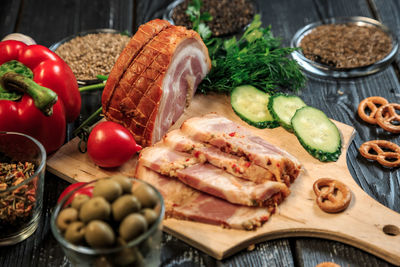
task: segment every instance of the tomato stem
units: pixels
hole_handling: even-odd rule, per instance
[[[106,86],[105,85],[102,81],[102,83],[96,84],[80,87],[79,90],[81,92],[89,91],[93,90],[102,89]]]

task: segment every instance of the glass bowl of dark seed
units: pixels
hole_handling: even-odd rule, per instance
[[[57,54],[69,65],[76,77],[79,85],[87,85],[97,83],[99,83],[98,75],[107,76],[110,72],[118,57],[130,39],[130,33],[122,33],[113,29],[96,29],[94,30],[84,31],[65,38],[49,47],[53,51]]]
[[[44,147],[35,139],[31,137],[20,133],[6,132],[0,132],[0,246],[13,245],[29,237],[37,228],[41,216],[43,199],[44,180],[46,160],[46,153]]]
[[[372,74],[382,70],[388,66],[394,60],[399,48],[398,40],[387,27],[378,21],[370,18],[368,17],[354,17],[332,18],[309,24],[297,31],[291,41],[291,47],[300,48],[292,53],[293,58],[298,62],[302,69],[310,74],[330,78],[348,78],[364,76]]]
[[[217,37],[233,35],[241,32],[246,26],[250,24],[254,16],[258,11],[255,1],[249,0],[222,0],[218,1],[212,0],[203,0],[202,2],[201,13],[208,12],[213,18],[211,21],[206,23],[209,27],[214,37]],[[163,19],[167,20],[173,24],[187,27],[188,28],[192,28],[192,23],[189,18],[189,17],[185,12],[192,0],[176,0],[169,5],[163,15]]]

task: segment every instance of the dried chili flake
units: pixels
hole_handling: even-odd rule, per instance
[[[0,226],[8,225],[16,223],[16,222],[21,223],[30,218],[33,212],[33,208],[36,202],[36,178],[26,184],[22,185],[11,191],[5,191],[11,187],[18,186],[33,175],[35,171],[35,167],[33,163],[27,162],[19,162],[17,163],[0,163],[0,190],[2,191],[0,195]]]
[[[375,26],[364,26],[351,23],[346,24],[329,24],[318,26],[308,34],[301,40],[300,46],[305,57],[313,61],[336,68],[341,69],[361,67],[370,65],[384,58],[392,50],[392,42],[391,38],[387,33]]]

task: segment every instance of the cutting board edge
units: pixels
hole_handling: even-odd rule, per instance
[[[295,237],[308,237],[336,241],[355,247],[380,258],[397,266],[400,266],[400,255],[398,255],[384,251],[377,246],[371,247],[371,244],[366,244],[361,240],[355,240],[354,237],[315,228],[292,228],[277,230],[262,234],[256,237],[250,237],[228,248],[228,247],[218,250],[209,248],[189,238],[165,224],[163,226],[163,231],[172,235],[188,244],[188,245],[193,246],[207,254],[218,260],[222,260],[239,252],[253,245],[263,242],[277,239]],[[167,219],[171,221],[176,219]],[[197,223],[195,222],[187,222],[190,223]]]

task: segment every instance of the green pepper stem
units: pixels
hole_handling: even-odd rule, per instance
[[[53,113],[53,106],[57,101],[58,97],[56,93],[50,89],[39,85],[29,78],[17,73],[11,71],[6,73],[0,77],[0,85],[5,89],[11,91],[16,90],[25,93],[29,94],[32,98],[36,107],[46,116],[51,116]]]
[[[80,87],[79,90],[81,92],[89,91],[93,90],[102,89],[106,86],[105,85],[104,83],[98,83],[100,84],[96,84]]]

